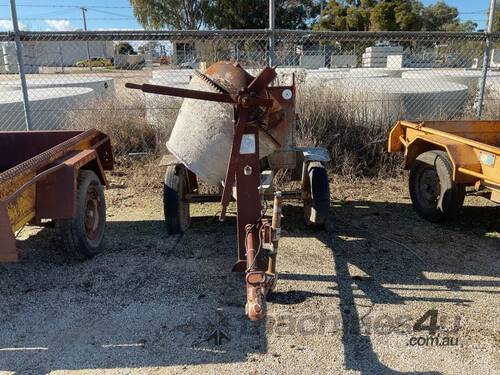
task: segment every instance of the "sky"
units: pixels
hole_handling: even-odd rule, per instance
[[[83,28],[82,13],[80,7],[84,6],[88,9],[86,13],[88,30],[105,30],[142,29],[141,25],[137,23],[133,15],[132,9],[128,0],[17,0],[17,10],[20,27],[26,30],[59,31],[65,31]],[[489,0],[447,0],[447,4],[457,7],[462,20],[471,20],[478,24],[478,29],[485,29]],[[0,0],[0,31],[12,30],[10,9],[8,0]],[[425,5],[435,3],[435,0],[422,0]]]

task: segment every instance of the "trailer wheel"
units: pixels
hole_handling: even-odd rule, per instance
[[[410,172],[409,187],[411,199],[415,210],[419,216],[431,222],[441,222],[456,218],[463,204],[465,196],[465,185],[456,184],[453,180],[452,169],[452,164],[446,152],[442,151],[428,151],[418,156]]]
[[[184,197],[187,192],[187,173],[185,167],[182,165],[173,165],[167,167],[164,182],[164,193],[163,197],[165,221],[168,234],[177,234],[185,232],[190,224],[190,216],[189,203],[184,201]]]
[[[330,206],[330,194],[328,177],[327,172],[323,164],[319,162],[311,162],[307,164],[306,170],[307,174],[305,178],[303,189],[306,196],[303,202],[303,209],[305,222],[308,227],[319,229],[325,228]]]
[[[67,252],[78,259],[84,259],[91,258],[99,252],[104,235],[106,222],[106,205],[103,187],[98,177],[93,171],[87,170],[80,170],[77,182],[76,218],[72,219],[57,220],[56,225],[60,233]]]

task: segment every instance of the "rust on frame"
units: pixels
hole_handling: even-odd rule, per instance
[[[94,170],[104,184],[107,184],[103,171],[113,169],[113,155],[109,137],[102,133],[92,129],[85,131],[42,131],[20,132],[0,132],[0,261],[15,261],[19,258],[15,243],[14,233],[26,224],[32,221],[39,222],[42,218],[55,219],[73,217],[75,212],[76,180],[80,167]]]

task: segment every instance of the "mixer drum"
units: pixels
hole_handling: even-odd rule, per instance
[[[212,185],[219,185],[225,178],[233,141],[234,130],[233,119],[233,106],[228,103],[214,102],[185,98],[182,104],[176,121],[167,145],[168,150],[191,171],[195,173],[198,177]],[[230,93],[236,93],[238,89],[249,84],[253,78],[238,65],[227,62],[220,62],[213,65],[206,70],[205,74],[210,80],[204,79],[202,75],[194,74],[189,84],[188,89],[213,92],[218,92],[222,89]],[[261,131],[259,137],[259,148],[260,158],[266,157],[278,148],[278,144],[265,132]]]

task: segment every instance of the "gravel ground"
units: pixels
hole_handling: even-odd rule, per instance
[[[81,262],[69,261],[61,251],[59,242],[52,228],[25,228],[19,238],[25,257],[18,264],[0,264],[0,373],[33,374],[49,373],[164,374],[176,373],[249,374],[316,373],[341,374],[500,374],[500,272],[500,208],[480,198],[469,198],[461,220],[453,225],[437,226],[419,219],[412,209],[402,180],[375,181],[364,180],[332,183],[332,216],[326,232],[314,232],[302,227],[300,206],[287,205],[284,210],[284,236],[280,242],[279,266],[280,278],[277,289],[270,298],[267,322],[251,323],[244,318],[244,285],[242,275],[229,272],[235,257],[235,218],[221,224],[212,218],[219,208],[216,204],[194,205],[192,228],[183,236],[168,236],[163,228],[160,194],[137,194],[125,187],[108,191],[108,228],[104,251],[92,260]],[[430,336],[428,331],[413,331],[413,324],[430,309],[439,327],[436,336]],[[211,337],[213,332],[228,336],[218,346]],[[451,342],[454,346],[435,345],[434,337],[438,337],[440,344]],[[420,328],[424,330],[431,320],[430,316]]]

